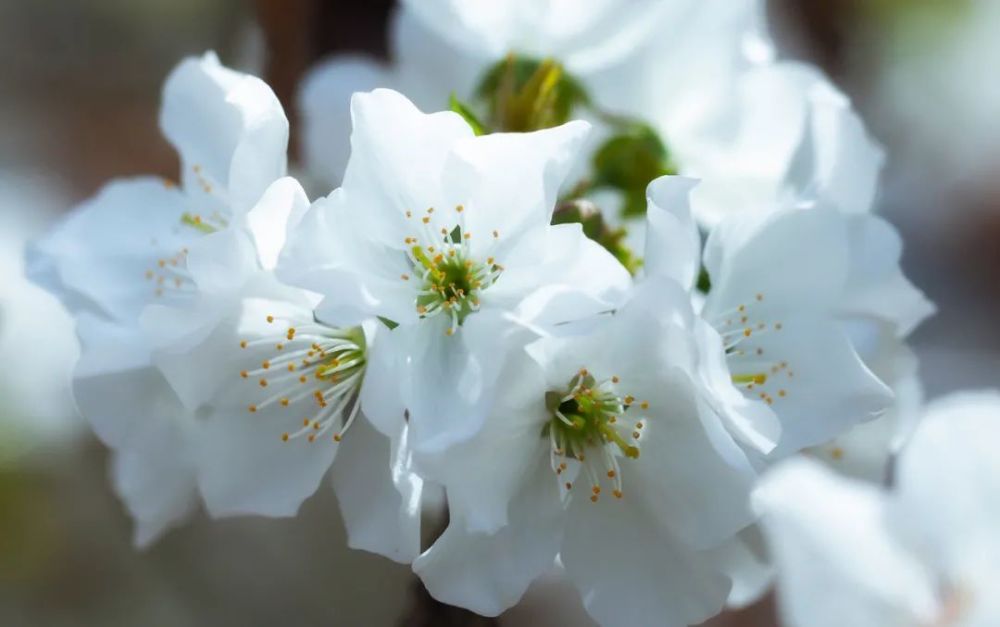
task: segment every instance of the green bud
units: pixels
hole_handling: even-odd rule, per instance
[[[538,60],[509,54],[506,58],[489,69],[478,86],[476,94],[489,106],[491,127],[499,131],[526,132],[557,126],[570,120],[575,107],[589,103],[587,93],[578,81],[566,73],[560,64],[550,59]]]
[[[649,183],[660,176],[677,173],[667,148],[654,129],[643,123],[632,122],[624,126],[620,132],[612,136],[598,149],[593,158],[594,178],[594,187],[610,187],[623,193],[622,214],[626,216],[640,216],[645,214],[646,207],[645,190]]]

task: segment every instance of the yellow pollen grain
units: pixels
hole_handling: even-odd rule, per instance
[[[290,402],[291,401],[287,398],[282,398],[280,401],[281,405],[285,407],[288,407]]]
[[[274,321],[274,317],[273,315],[269,315],[266,317],[266,321],[269,323],[273,323]]]
[[[316,437],[315,434],[310,434],[307,439],[309,440],[307,441],[311,443],[315,442]]]
[[[464,211],[464,206],[461,204],[460,204],[455,207],[456,212],[460,213]]]
[[[246,349],[248,345],[248,343],[246,340],[242,340],[240,343],[240,347],[244,349]]]
[[[599,498],[597,494],[592,494],[590,497],[591,502],[595,503],[598,502]]]
[[[282,441],[287,442],[288,442],[289,438],[289,434],[287,433],[283,433],[281,437]]]
[[[839,460],[843,458],[844,454],[843,449],[837,447],[831,450],[831,457],[835,460]]]
[[[648,401],[642,401],[640,404],[640,408],[643,410],[647,410],[649,409],[649,405]]]
[[[305,375],[303,375],[299,377],[299,381],[304,384],[306,383],[308,379],[307,378]]]
[[[240,376],[245,379],[249,378],[248,377],[248,371],[244,370],[240,372]]]
[[[607,476],[612,479],[615,478],[616,474],[617,473],[613,470],[609,470],[607,473]]]
[[[430,218],[426,216],[422,218],[422,222],[425,224],[429,224],[430,220]]]
[[[600,486],[595,485],[592,487],[592,491],[596,496],[596,494],[600,494],[601,490]]]
[[[470,232],[466,232],[463,236],[466,240],[471,239],[472,235]]]
[[[257,409],[256,405],[249,405],[248,407],[248,411],[251,413],[255,413],[257,410]]]
[[[339,443],[342,439],[342,435],[338,433],[339,434],[334,434],[332,439],[333,439],[334,442],[338,442]]]
[[[276,349],[276,350],[280,351],[284,349],[284,344],[280,343],[279,343],[275,345]]]
[[[310,419],[308,418],[304,418],[303,421],[303,425],[304,427],[308,427],[310,424]]]
[[[628,406],[632,404],[635,400],[633,396],[629,395],[626,395],[624,399],[624,404]]]
[[[750,337],[752,333],[752,330],[748,327],[743,330],[743,333],[744,337]]]
[[[781,388],[778,392],[778,396],[781,397],[785,397],[786,395],[786,390],[782,389]]]
[[[295,364],[293,363],[289,363],[287,366],[287,370],[290,372],[294,372],[296,368]]]
[[[623,493],[619,490],[615,490],[614,489],[613,494],[615,498],[620,499],[623,497]]]
[[[618,376],[612,376],[611,381],[616,384],[620,382],[620,380]]]
[[[762,293],[758,293],[755,297],[758,302],[762,301],[764,297]]]
[[[270,361],[268,360],[263,360],[261,364],[263,369],[269,369],[270,367]]]
[[[266,379],[263,378],[259,380],[259,386],[263,388],[268,386],[268,383]]]

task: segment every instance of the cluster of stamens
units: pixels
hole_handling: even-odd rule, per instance
[[[185,247],[172,256],[158,259],[155,266],[145,271],[145,279],[154,285],[154,296],[160,298],[166,295],[181,295],[193,293],[195,288],[187,269],[186,264],[188,249]]]
[[[765,322],[754,318],[753,306],[764,301],[764,294],[757,293],[750,305],[740,304],[734,309],[717,316],[712,322],[722,337],[734,383],[749,395],[758,398],[769,405],[773,405],[776,399],[785,398],[788,394],[787,388],[780,385],[780,379],[791,380],[796,375],[785,360],[776,360],[770,355],[766,355],[764,347],[759,344],[757,340],[767,334],[781,331],[784,325],[780,322]]]
[[[411,272],[402,274],[400,278],[404,281],[418,280],[420,285],[415,304],[416,310],[420,317],[426,318],[441,314],[448,316],[451,322],[445,333],[452,336],[468,315],[479,309],[481,292],[497,281],[504,268],[491,256],[480,262],[473,258],[470,245],[474,234],[466,230],[463,217],[464,207],[459,205],[454,209],[458,217],[453,228],[441,227],[436,234],[432,226],[434,208],[427,209],[425,215],[419,218],[420,231],[419,237],[407,236],[404,241]],[[408,210],[405,215],[412,220],[415,216]],[[493,231],[492,235],[495,240],[499,238],[499,232]]]
[[[358,399],[366,365],[366,344],[362,329],[358,327],[342,330],[315,323],[309,323],[299,326],[288,326],[284,333],[257,339],[240,341],[240,348],[259,354],[262,347],[273,349],[272,356],[262,360],[257,368],[239,372],[243,379],[254,381],[265,398],[247,406],[247,412],[255,414],[271,408],[301,416],[301,426],[297,430],[281,432],[283,442],[303,437],[310,443],[333,429],[332,441],[339,442],[358,414],[360,407]],[[267,323],[275,324],[274,316],[267,316]]]
[[[610,481],[615,498],[623,497],[621,470],[618,458],[637,459],[640,453],[639,446],[645,424],[645,414],[649,409],[649,403],[618,392],[620,378],[615,376],[600,382],[586,369],[581,369],[570,381],[566,391],[551,391],[546,394],[546,406],[552,417],[543,430],[543,436],[550,438],[550,458],[553,471],[558,475],[567,494],[572,488],[581,471],[590,485],[590,501],[598,502],[602,481]]]

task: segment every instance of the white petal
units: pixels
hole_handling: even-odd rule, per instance
[[[408,328],[401,326],[393,331],[392,335],[400,334],[411,348],[407,370],[396,382],[404,386],[406,403],[409,410],[411,442],[414,450],[422,454],[440,452],[452,445],[467,440],[480,430],[498,391],[495,384],[506,357],[505,352],[523,344],[527,340],[518,338],[528,330],[507,316],[484,310],[469,316],[453,337],[444,335],[450,322],[439,316]]]
[[[891,322],[895,327],[897,334],[902,337],[911,333],[916,326],[935,311],[934,305],[903,275],[900,265],[902,242],[900,236],[890,224],[880,218],[869,215],[858,215],[847,218],[848,236],[851,248],[851,264],[841,310],[848,314],[873,317]]]
[[[400,250],[388,249],[377,243],[368,241],[365,219],[358,215],[368,209],[345,188],[338,188],[328,197],[315,202],[291,232],[281,255],[276,272],[284,282],[317,292],[325,297],[317,316],[332,324],[355,324],[377,315],[401,324],[416,319],[415,305],[417,286],[401,277],[412,272],[405,254]],[[397,243],[402,246],[403,238],[401,234]]]
[[[766,550],[765,541],[759,528],[755,525],[742,530],[737,536],[712,552],[719,561],[721,567],[731,579],[732,585],[727,603],[728,608],[743,608],[757,602],[767,593],[773,582],[775,573]]]
[[[259,270],[257,255],[254,245],[249,233],[239,228],[228,228],[202,236],[190,245],[186,263],[188,271],[200,292],[210,294],[223,294],[236,291]]]
[[[704,400],[709,403],[732,435],[742,444],[750,449],[766,455],[774,449],[781,435],[781,424],[774,412],[765,404],[746,397],[733,384],[721,337],[710,325],[699,320],[694,324],[696,337],[700,347],[700,358],[697,375],[701,384],[707,392]]]
[[[164,134],[181,155],[183,181],[185,188],[194,193],[203,188],[203,183],[226,190],[234,208],[245,211],[254,204],[269,184],[285,174],[288,136],[288,123],[280,104],[271,89],[260,79],[230,70],[221,65],[213,52],[199,58],[189,58],[177,66],[168,78],[165,86],[160,122]]]
[[[198,483],[208,511],[215,517],[251,514],[280,517],[295,515],[301,503],[315,492],[334,459],[338,446],[327,436],[310,443],[305,437],[282,442],[282,433],[290,431],[295,426],[301,428],[302,417],[291,418],[278,404],[251,414],[238,396],[220,402],[220,407],[210,415],[200,433]]]
[[[713,229],[706,245],[705,263],[712,281],[712,288],[705,307],[705,317],[720,316],[742,304],[761,316],[767,312],[809,309],[830,311],[841,295],[848,274],[850,250],[844,217],[830,210],[787,210],[764,216],[734,216]]]
[[[359,416],[345,436],[331,472],[331,481],[338,500],[348,536],[348,545],[352,548],[374,552],[401,563],[410,563],[420,553],[420,504],[423,480],[410,470],[407,452],[403,442],[394,442],[376,431],[363,416]]]
[[[549,440],[542,436],[543,428],[550,417],[545,406],[544,374],[527,354],[515,350],[497,380],[497,386],[501,391],[481,430],[469,440],[455,445],[442,453],[417,456],[418,470],[430,480],[440,484],[447,490],[450,516],[456,525],[461,520],[470,532],[492,534],[508,523],[508,506],[539,459],[549,459]],[[551,473],[544,478],[552,483],[556,481]]]
[[[187,517],[196,505],[195,470],[192,449],[194,419],[183,407],[163,377],[148,364],[148,355],[141,338],[135,331],[84,315],[79,322],[79,330],[85,346],[74,383],[74,396],[80,412],[103,441],[114,450],[112,476],[116,491],[136,521],[135,544],[146,547],[169,528]]]
[[[492,245],[491,233],[496,230],[503,238],[515,238],[525,230],[550,222],[558,193],[570,169],[580,157],[580,150],[590,131],[589,123],[577,120],[554,128],[527,133],[497,133],[476,137],[469,137],[456,141],[444,168],[443,183],[456,200],[466,206],[464,217],[468,232],[474,234],[470,242],[475,253],[478,248]]]
[[[627,495],[622,499],[601,499],[596,503],[582,500],[575,502],[568,519],[565,538],[560,554],[568,576],[580,592],[587,610],[600,624],[609,627],[630,627],[636,625],[663,625],[679,627],[701,622],[721,611],[729,590],[728,578],[713,566],[714,556],[697,554],[662,527]]]
[[[643,260],[643,271],[646,276],[660,276],[672,279],[688,290],[693,286],[701,267],[701,243],[697,227],[691,217],[689,194],[698,181],[681,177],[664,176],[652,181],[647,189],[647,227],[645,252]]]
[[[159,277],[166,276],[158,261],[173,258],[198,235],[194,230],[181,228],[181,218],[185,210],[183,195],[160,180],[148,177],[115,181],[104,187],[98,195],[79,206],[47,236],[39,241],[29,250],[27,273],[34,280],[54,293],[73,311],[88,307],[127,322],[135,322],[144,306],[156,299]],[[171,299],[175,292],[165,288],[161,299]]]
[[[1000,432],[1000,393],[992,390],[962,392],[941,398],[928,405],[926,416],[901,454],[897,466],[898,489],[893,509],[894,520],[906,531],[908,540],[924,552],[935,557],[938,564],[946,563],[964,550],[987,552],[997,549],[996,530],[1000,520],[1000,508],[996,496],[1000,487],[1000,461],[993,450]]]
[[[886,526],[884,505],[875,488],[839,479],[816,462],[800,459],[787,462],[769,474],[754,495],[755,505],[763,515],[762,524],[778,569],[778,597],[784,622],[792,626],[837,627],[845,625],[868,627],[932,623],[935,600],[934,584],[925,569],[895,542]]]
[[[444,533],[412,566],[430,593],[439,601],[466,608],[485,616],[495,616],[517,603],[531,582],[552,566],[559,544],[564,517],[556,483],[546,465],[548,460],[544,456],[531,467],[516,498],[511,501],[509,524],[492,535],[468,532],[462,518],[453,518]]]
[[[631,277],[625,268],[606,250],[585,236],[579,224],[567,224],[536,230],[521,238],[505,255],[498,253],[497,260],[506,267],[497,282],[483,292],[482,300],[485,306],[514,310],[521,308],[524,315],[534,312],[529,320],[540,321],[563,322],[610,310],[623,301],[631,284]],[[584,305],[589,301],[591,308],[578,310],[572,318],[555,319],[554,311],[525,306],[524,298],[546,298],[536,292],[545,292],[555,288],[567,292],[562,297],[569,298],[571,291],[579,294],[578,304]]]
[[[762,375],[767,379],[762,383],[740,384],[747,396],[770,402],[770,407],[781,422],[781,439],[770,457],[778,458],[805,448],[825,442],[854,425],[871,419],[889,407],[892,400],[891,390],[869,371],[854,351],[840,326],[834,320],[802,316],[782,321],[781,330],[766,330],[751,336],[737,345],[741,355],[731,354],[729,358],[730,369],[734,377]]]
[[[650,404],[644,422],[638,460],[622,462],[624,500],[638,503],[688,546],[701,549],[718,545],[752,522],[748,496],[756,476],[747,459],[713,412],[699,406],[691,382],[684,373],[676,370],[662,374],[658,387],[638,387],[632,393]]]
[[[400,247],[405,236],[405,211],[422,211],[429,207],[445,208],[454,204],[442,194],[442,175],[445,164],[456,141],[473,135],[472,130],[458,114],[448,111],[424,114],[400,93],[386,89],[377,89],[371,92],[354,94],[351,105],[352,118],[351,155],[344,178],[343,187],[353,191],[364,190],[373,195],[371,206],[363,208],[365,215],[358,217],[379,228],[373,236],[385,233],[384,244]],[[361,205],[352,210],[362,212]]]
[[[262,267],[267,270],[273,270],[277,263],[281,251],[286,241],[287,232],[294,228],[302,218],[309,206],[309,202],[300,184],[293,178],[287,177],[278,180],[267,188],[261,198],[247,215],[247,226],[253,238],[259,261]]]
[[[330,58],[313,67],[303,79],[298,96],[298,106],[301,116],[301,127],[304,161],[309,174],[332,187],[341,182],[350,154],[350,138],[351,128],[350,107],[351,95],[355,92],[372,90],[379,87],[392,87],[395,79],[387,68],[375,60],[362,56],[346,54]]]
[[[849,100],[825,81],[819,81],[811,88],[808,126],[795,158],[790,165],[787,182],[799,197],[811,197],[845,212],[858,213],[871,211],[877,193],[879,178],[885,159],[884,151],[867,133],[861,119],[851,107]]]

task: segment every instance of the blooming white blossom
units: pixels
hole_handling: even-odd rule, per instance
[[[501,377],[502,391],[480,433],[437,456],[417,456],[419,468],[446,487],[450,510],[450,526],[431,548],[414,562],[414,568],[436,598],[492,616],[513,605],[532,581],[550,568],[557,553],[590,614],[603,625],[667,624],[685,625],[706,619],[721,609],[730,587],[715,550],[751,521],[745,498],[755,476],[749,462],[705,399],[695,376],[699,348],[692,332],[693,312],[685,292],[667,279],[645,281],[629,302],[612,314],[565,329],[565,334],[539,339],[523,350],[514,346]]]
[[[211,52],[200,59],[186,59],[169,76],[164,90],[161,127],[182,158],[181,185],[149,177],[111,182],[94,198],[81,205],[29,252],[29,274],[76,312],[83,350],[74,385],[78,406],[103,440],[115,450],[114,471],[118,491],[137,520],[136,542],[145,545],[189,512],[194,502],[195,403],[183,402],[154,362],[159,339],[145,334],[141,320],[155,311],[154,304],[198,303],[200,315],[191,325],[164,325],[161,330],[179,344],[195,341],[224,318],[224,306],[215,293],[229,292],[257,270],[261,258],[274,257],[271,216],[291,211],[295,192],[279,179],[284,173],[288,126],[277,100],[263,81],[223,68]]]
[[[814,626],[855,625],[859,627],[893,625],[985,626],[1000,621],[1000,609],[995,592],[1000,582],[1000,545],[996,532],[998,522],[995,496],[1000,485],[1000,466],[992,448],[1000,429],[1000,396],[995,392],[964,392],[932,402],[923,421],[899,458],[894,486],[882,489],[836,476],[816,462],[803,459],[791,460],[773,470],[754,495],[755,505],[761,510],[767,538],[779,566],[778,599],[785,624]]]
[[[286,281],[323,295],[316,317],[327,324],[352,325],[376,317],[393,330],[370,350],[362,402],[368,415],[384,434],[397,432],[408,411],[411,444],[417,449],[440,450],[475,433],[495,399],[495,381],[503,363],[501,345],[506,336],[525,324],[545,325],[581,318],[610,309],[631,281],[626,271],[608,252],[584,236],[579,225],[550,226],[557,192],[589,126],[582,121],[535,133],[475,136],[466,122],[454,112],[422,114],[403,96],[387,89],[353,96],[352,153],[342,187],[313,205],[293,234],[283,254],[278,274]]]
[[[694,237],[684,248],[671,244],[677,229],[659,228],[652,217],[647,249],[649,275],[684,273],[688,287],[693,283],[692,271],[702,259],[711,285],[700,314],[715,332],[702,334],[706,344],[721,343],[732,381],[739,385],[745,395],[770,408],[781,422],[781,442],[771,455],[780,456],[828,441],[854,424],[873,418],[888,407],[891,397],[889,390],[866,366],[846,329],[848,324],[881,324],[902,337],[932,308],[899,271],[899,239],[887,223],[868,214],[848,215],[818,204],[808,209],[793,208],[729,217],[711,232],[702,257]],[[685,194],[674,194],[669,208],[650,203],[654,216],[664,210],[692,230]],[[692,184],[681,179],[665,179],[664,184],[689,189]],[[659,254],[666,262],[656,257],[656,250],[673,250],[670,255]],[[878,294],[895,294],[891,301]]]
[[[305,81],[301,94],[307,167],[314,175],[331,182],[340,180],[346,161],[347,109],[350,92],[382,86],[398,89],[423,107],[438,108],[452,91],[465,100],[471,98],[484,72],[511,52],[533,58],[555,58],[585,87],[592,103],[603,111],[624,114],[649,122],[665,140],[672,161],[682,174],[703,180],[692,196],[693,210],[698,221],[710,227],[732,212],[766,211],[805,192],[822,197],[834,196],[852,211],[866,211],[874,200],[875,181],[883,160],[882,150],[868,135],[849,102],[817,69],[799,62],[774,61],[773,47],[764,27],[764,9],[759,0],[633,2],[625,0],[609,0],[581,5],[569,2],[523,2],[498,8],[487,2],[406,1],[390,26],[394,62],[387,67],[358,56],[335,57],[317,67]],[[641,221],[629,225],[642,229]]]

